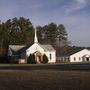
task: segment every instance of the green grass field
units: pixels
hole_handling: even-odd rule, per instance
[[[0,70],[0,90],[90,90],[90,72],[88,71],[68,71],[52,70],[24,70],[26,71],[22,70]]]

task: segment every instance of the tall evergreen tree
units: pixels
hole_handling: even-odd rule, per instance
[[[0,43],[1,41],[0,46],[1,47],[0,50],[2,48],[3,49],[7,47],[8,49],[8,44],[13,44],[11,45],[15,44],[14,45],[16,44],[21,45],[19,44],[23,45],[21,44],[27,44],[25,45],[33,43],[33,41],[34,29],[32,24],[30,20],[28,19],[23,18],[25,17],[19,17],[21,18],[16,18],[10,19],[3,23],[0,23]]]
[[[58,46],[59,49],[57,51],[58,55],[60,55],[62,51],[62,49],[65,54],[66,52],[67,54],[67,47],[68,43],[67,39],[68,41],[67,35],[68,35],[66,31],[65,26],[63,24],[59,24],[61,25],[58,25],[57,29],[58,37],[58,42],[59,46],[58,44],[59,48]],[[63,49],[63,45],[64,47],[64,51]]]
[[[51,23],[49,24],[48,24],[47,37],[51,44],[54,45],[56,41],[57,33],[56,34],[57,30],[57,25],[55,23]]]
[[[40,26],[38,27],[38,31],[39,35],[38,33],[39,40],[43,42],[45,44],[46,43],[47,44],[48,43],[54,46],[56,42],[57,32],[57,25],[55,23],[51,23],[42,27]]]
[[[11,43],[16,44],[29,44],[33,42],[33,37],[34,29],[32,24],[29,19],[26,19],[22,17],[18,18],[20,19],[14,18],[13,18],[12,22],[11,35],[11,41],[10,39],[11,42],[9,43],[13,44]],[[17,38],[17,39],[16,40],[16,38]]]
[[[57,27],[58,29],[57,30],[59,43],[59,48],[61,45],[62,44],[66,44],[67,40],[67,35],[68,35],[66,31],[65,26],[62,24],[61,24]]]

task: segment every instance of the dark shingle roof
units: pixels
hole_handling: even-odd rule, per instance
[[[9,45],[9,48],[14,51],[15,51],[15,52],[20,50],[26,46],[24,45]]]
[[[11,50],[14,56],[15,55],[20,55],[22,53],[26,52],[27,47],[24,45],[9,45],[9,47]]]

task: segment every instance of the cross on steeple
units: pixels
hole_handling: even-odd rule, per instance
[[[36,32],[36,28],[35,30],[35,34],[34,39],[34,43],[38,43],[37,35]]]

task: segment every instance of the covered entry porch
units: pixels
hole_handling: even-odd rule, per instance
[[[90,55],[85,55],[82,57],[82,61],[85,62],[90,62]]]
[[[43,59],[43,55],[38,51],[37,50],[34,54],[35,56],[35,60],[37,63],[41,63],[41,62]]]

